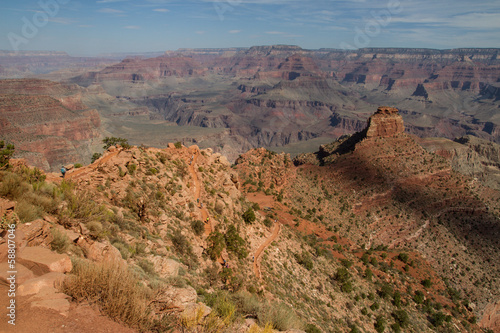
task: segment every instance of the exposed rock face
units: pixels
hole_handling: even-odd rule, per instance
[[[500,332],[500,300],[497,300],[496,302],[488,304],[488,305],[485,310],[484,314],[479,325],[484,328],[490,329],[494,332]]]
[[[18,152],[25,151],[20,155],[16,156],[25,158],[30,164],[46,170],[54,170],[69,162],[83,162],[90,159],[89,143],[94,139],[100,136],[100,117],[97,111],[88,109],[81,101],[81,88],[75,85],[67,86],[50,81],[25,79],[27,80],[0,80],[0,107],[2,111],[0,118],[3,139],[14,144]]]
[[[492,142],[468,135],[454,140],[454,141],[442,138],[433,138],[421,139],[419,143],[427,150],[443,157],[449,160],[454,170],[461,173],[481,180],[483,184],[494,189],[500,189],[500,145]]]
[[[395,108],[382,106],[378,108],[376,113],[368,119],[368,125],[366,135],[367,138],[374,137],[391,137],[404,132],[404,125],[402,117],[399,114],[398,109]]]

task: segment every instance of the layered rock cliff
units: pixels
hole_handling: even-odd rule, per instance
[[[62,164],[90,161],[92,141],[101,136],[100,129],[101,121],[98,112],[87,107],[81,101],[81,88],[74,86],[67,86],[48,81],[24,79],[20,80],[0,80],[0,106],[2,111],[0,115],[0,122],[2,126],[0,136],[6,141],[15,144],[17,156],[26,158],[29,163],[48,171],[56,169]]]

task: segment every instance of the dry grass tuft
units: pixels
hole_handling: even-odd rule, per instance
[[[132,327],[136,327],[142,329],[148,329],[151,325],[151,320],[146,306],[147,290],[140,284],[138,279],[122,264],[115,262],[94,263],[82,260],[79,260],[74,262],[73,274],[64,280],[62,287],[62,291],[71,296],[78,302],[87,301],[98,305],[100,309],[110,317],[114,319],[122,322]]]

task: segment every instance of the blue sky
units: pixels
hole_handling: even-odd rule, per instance
[[[312,0],[308,1],[288,0],[92,0],[85,1],[68,0],[2,0],[0,4],[0,50],[50,50],[65,51],[72,55],[94,55],[113,52],[143,52],[173,50],[185,48],[249,47],[254,45],[291,44],[311,49],[326,48],[397,47],[453,48],[466,47],[500,47],[500,0],[438,0]]]

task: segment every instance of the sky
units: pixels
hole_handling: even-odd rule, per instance
[[[500,48],[500,0],[330,0],[85,0],[1,0],[0,5],[0,50],[18,51],[23,50],[64,51],[74,56],[92,56],[108,53],[134,53],[176,50],[180,48],[218,48],[281,44],[296,45],[308,49],[330,48],[343,49],[356,49],[366,47],[403,47],[444,49],[469,47]]]

